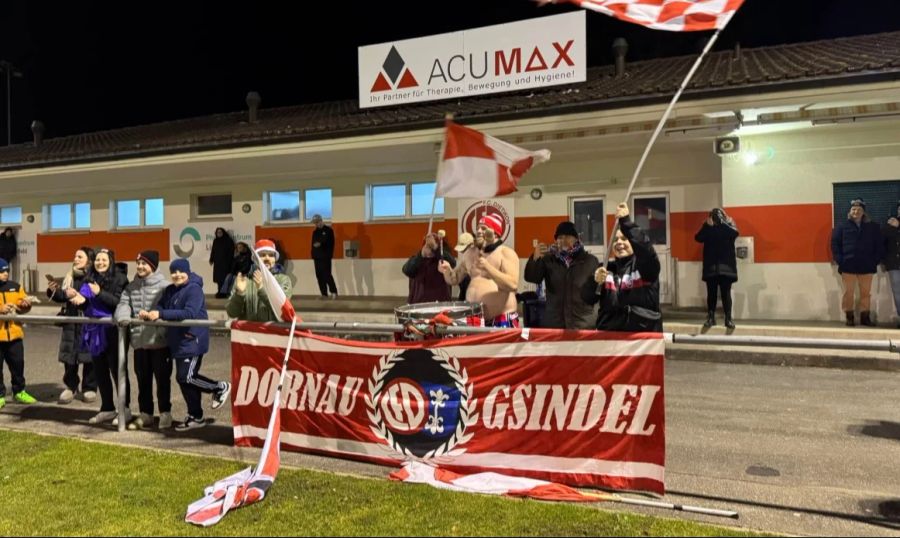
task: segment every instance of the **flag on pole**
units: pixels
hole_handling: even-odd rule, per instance
[[[533,165],[545,162],[550,158],[550,150],[530,151],[502,141],[473,129],[460,125],[448,120],[446,124],[443,154],[438,169],[436,195],[451,198],[489,198],[509,194],[515,191],[519,180]]]
[[[404,462],[401,469],[389,475],[392,480],[414,483],[428,484],[436,488],[462,492],[523,497],[529,497],[542,500],[557,501],[593,502],[616,499],[616,495],[603,493],[586,493],[564,485],[547,481],[507,475],[491,472],[485,472],[468,475],[464,475],[416,461]]]
[[[624,21],[639,24],[648,28],[678,32],[722,29],[745,0],[537,0],[541,3],[572,3],[586,9],[597,11]]]
[[[290,300],[269,269],[262,263],[256,249],[252,249],[252,256],[258,268],[262,275],[263,287],[272,309],[275,315],[286,322],[290,322],[295,318],[296,314]],[[259,249],[261,244],[267,243],[271,246],[271,250],[276,251],[274,243],[268,240],[259,240],[256,245]]]

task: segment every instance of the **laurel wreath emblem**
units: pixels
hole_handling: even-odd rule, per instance
[[[375,436],[386,441],[393,449],[409,459],[421,461],[438,458],[459,456],[467,450],[462,446],[472,438],[473,432],[467,429],[478,421],[478,415],[475,411],[478,399],[470,397],[474,391],[473,386],[469,381],[467,370],[461,367],[457,358],[448,356],[443,350],[433,350],[433,358],[447,371],[460,393],[460,402],[459,407],[460,419],[453,434],[443,443],[420,458],[397,442],[392,433],[386,426],[377,403],[385,382],[386,375],[403,359],[399,354],[404,350],[395,350],[381,357],[368,382],[369,393],[365,395],[365,401],[368,408],[368,416],[370,420],[370,429]]]

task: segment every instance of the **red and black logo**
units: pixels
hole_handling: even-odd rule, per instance
[[[371,92],[377,92],[416,87],[419,85],[397,50],[394,46],[392,46],[372,87]]]

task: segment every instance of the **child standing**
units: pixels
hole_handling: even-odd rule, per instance
[[[0,330],[0,361],[5,361],[11,373],[12,392],[15,400],[24,404],[32,404],[36,402],[35,398],[25,391],[24,364],[24,332],[21,325],[14,321],[3,321]],[[24,292],[19,284],[10,280],[10,267],[8,262],[0,257],[0,313],[5,314],[20,313],[25,314],[31,309],[31,305],[27,299]],[[0,408],[5,407],[5,384],[2,378],[2,362],[0,362]]]
[[[172,427],[171,402],[171,384],[172,364],[167,344],[165,327],[158,327],[134,324],[130,326],[130,345],[133,350],[135,372],[138,383],[138,398],[140,414],[137,419],[128,425],[128,429],[141,429],[153,426],[154,403],[153,398],[153,381],[155,376],[157,387],[157,397],[160,414],[159,429]],[[136,260],[136,278],[126,286],[115,312],[117,322],[126,323],[141,312],[155,309],[165,289],[170,283],[157,270],[159,259],[159,252],[154,250],[141,251]]]
[[[199,374],[203,356],[209,350],[209,331],[207,327],[194,327],[180,326],[167,328],[167,339],[170,352],[176,367],[176,377],[187,405],[188,415],[183,422],[174,428],[183,431],[203,427],[208,423],[203,418],[201,403],[202,392],[213,394],[212,409],[218,409],[226,402],[231,390],[231,383],[212,380]],[[139,312],[141,319],[154,320],[178,321],[196,319],[204,320],[208,319],[203,291],[203,282],[201,277],[191,272],[189,261],[185,259],[177,259],[170,263],[170,274],[172,282],[165,290],[156,310]]]

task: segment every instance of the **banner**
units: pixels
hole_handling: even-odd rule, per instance
[[[384,343],[350,341],[298,332],[293,343],[281,399],[282,448],[401,466],[404,461],[423,461],[459,473],[495,472],[579,486],[598,486],[664,493],[665,435],[663,378],[664,342],[660,335],[538,329],[500,331],[482,335],[422,342]],[[279,379],[287,329],[252,322],[235,322],[232,326],[233,423],[235,443],[240,446],[262,446]]]

